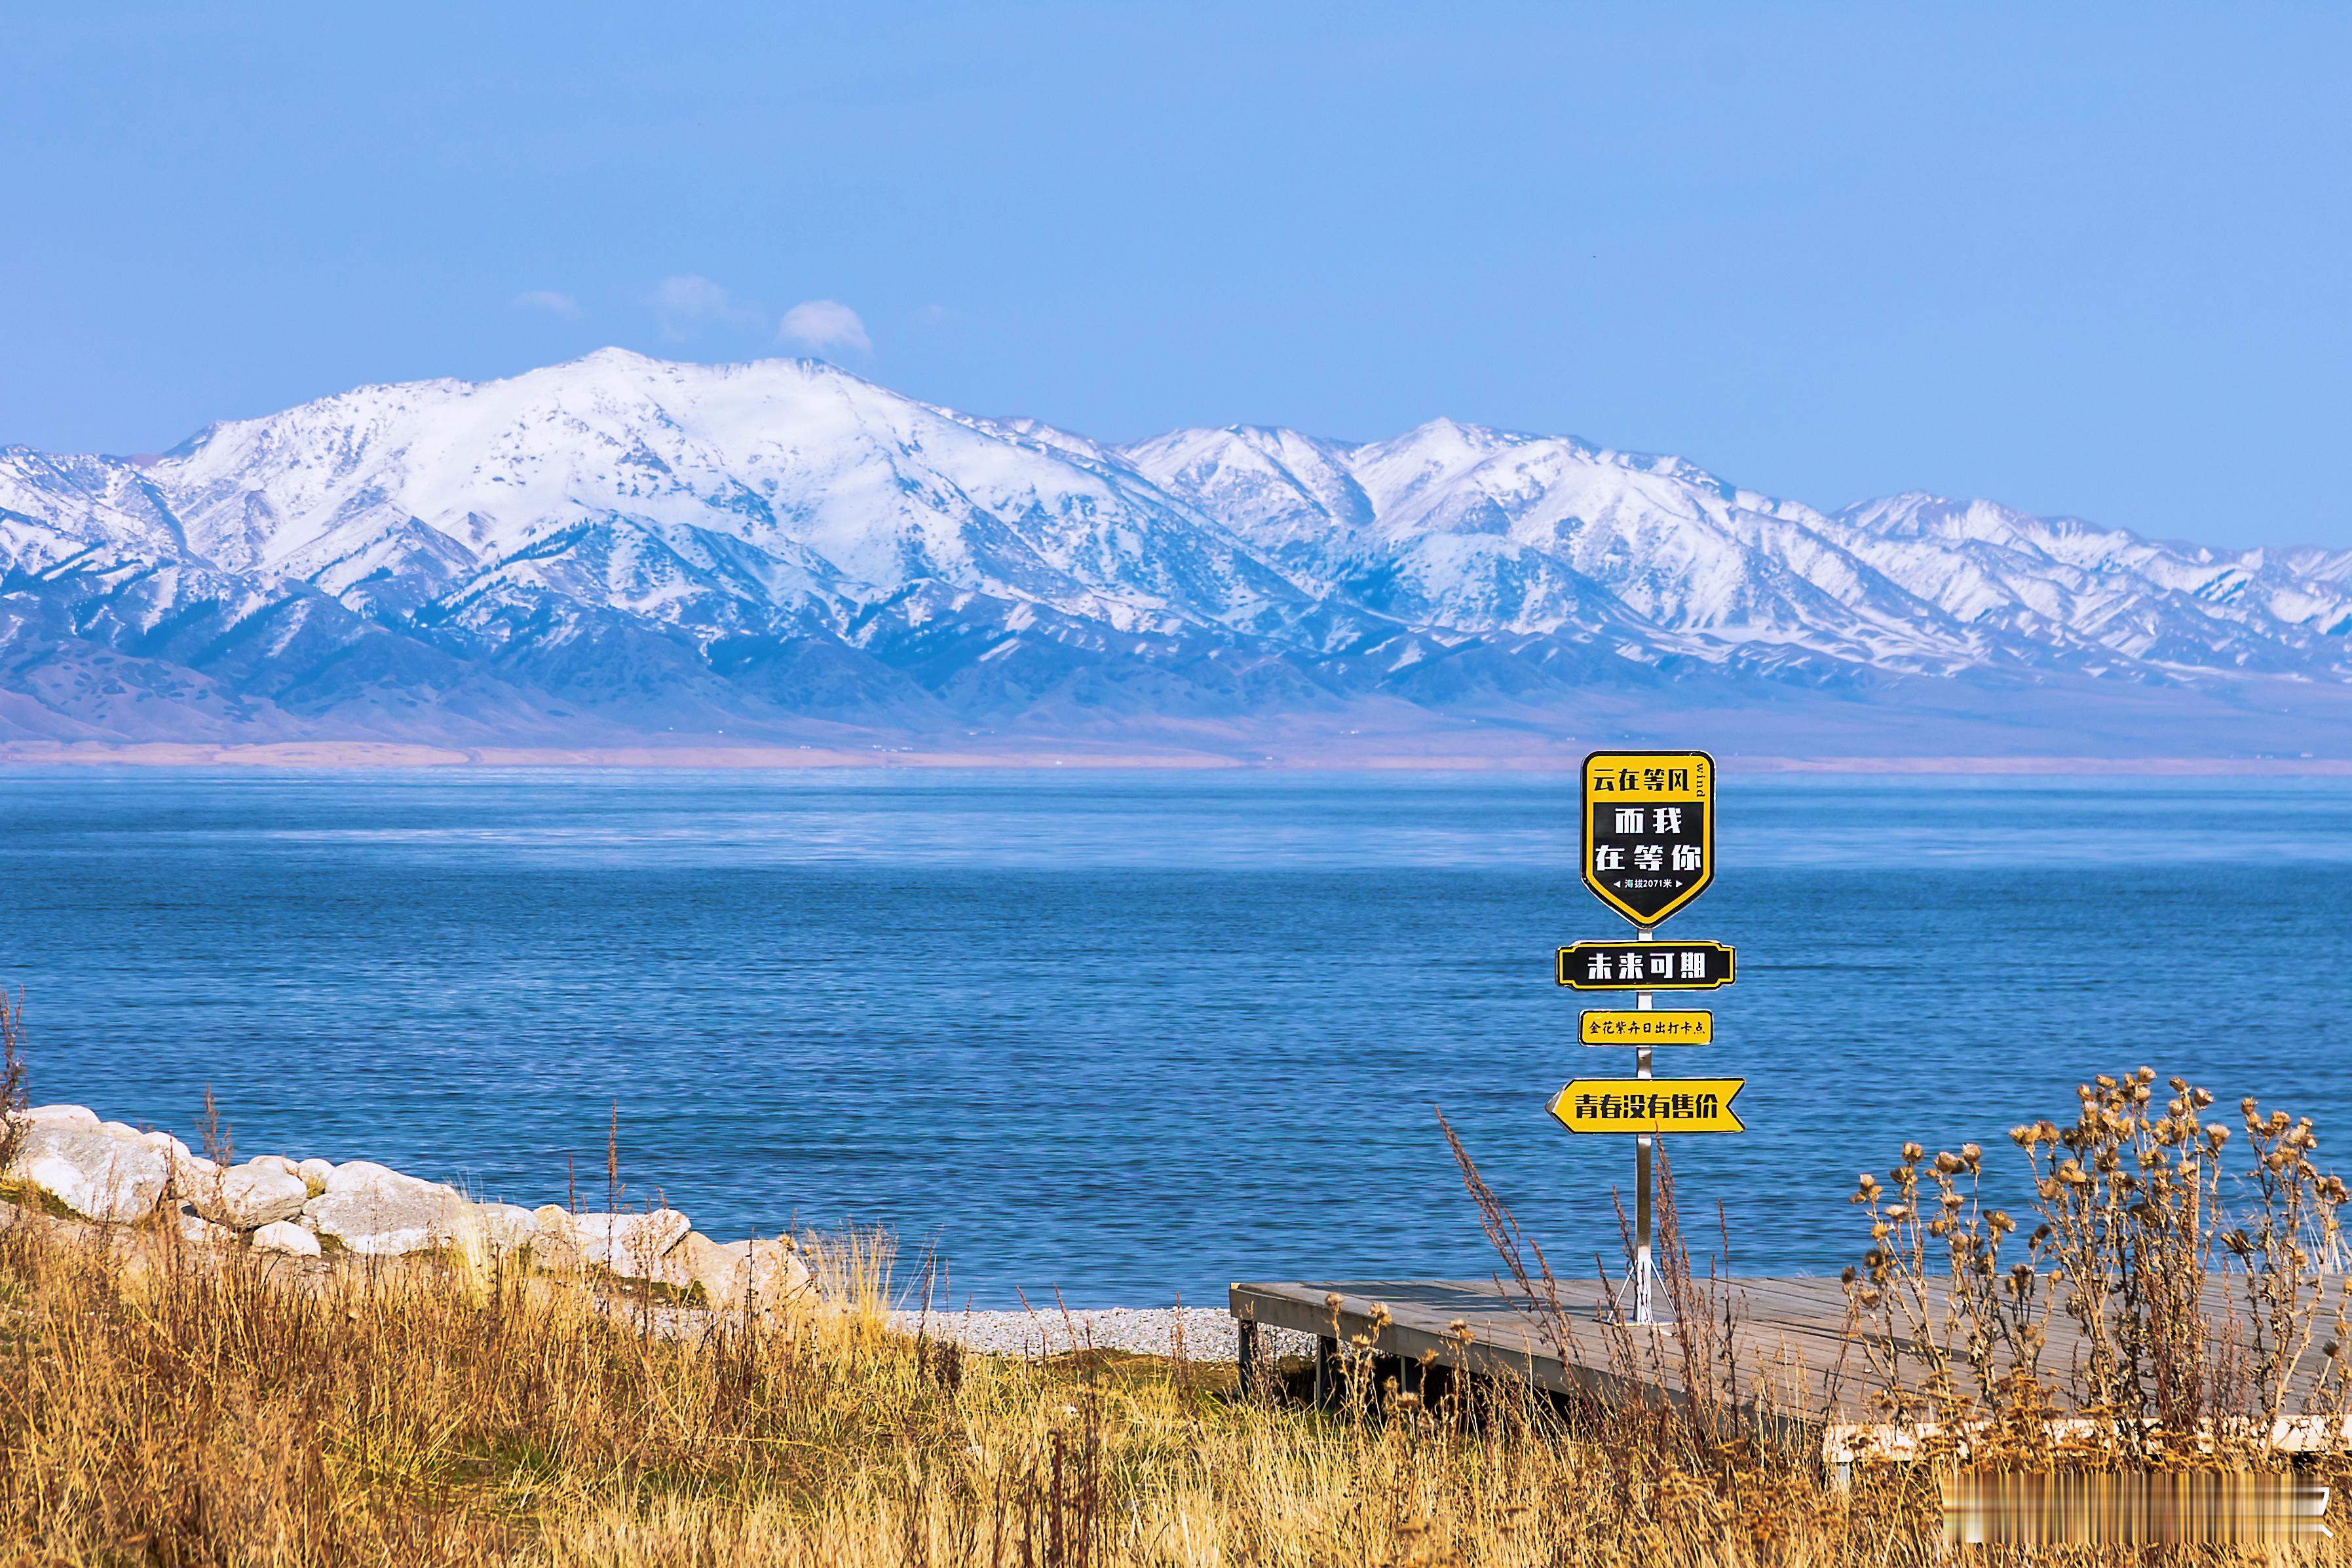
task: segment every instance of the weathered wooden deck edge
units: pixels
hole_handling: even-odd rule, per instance
[[[1622,1331],[1602,1321],[1603,1291],[1590,1281],[1564,1286],[1559,1301],[1569,1320],[1570,1356],[1547,1343],[1534,1318],[1491,1281],[1391,1281],[1234,1282],[1229,1289],[1229,1310],[1243,1327],[1240,1354],[1244,1382],[1253,1377],[1258,1325],[1292,1330],[1326,1341],[1358,1343],[1408,1368],[1423,1360],[1480,1375],[1523,1381],[1553,1394],[1586,1393],[1610,1401],[1687,1400],[1670,1344],[1648,1339],[1654,1330],[1629,1325]],[[1782,1346],[1810,1340],[1801,1389],[1750,1384],[1733,1392],[1730,1401],[1742,1414],[1812,1430],[1832,1417],[1836,1377],[1824,1378],[1831,1336],[1827,1299],[1843,1294],[1836,1280],[1759,1278],[1741,1281],[1775,1303],[1744,1336],[1755,1349],[1759,1330]],[[1612,1335],[1627,1334],[1612,1354]],[[1471,1329],[1467,1337],[1454,1328],[1457,1322]]]
[[[1336,1314],[1318,1293],[1310,1301],[1297,1292],[1328,1292],[1327,1285],[1234,1283],[1229,1290],[1232,1314],[1244,1325],[1264,1324],[1327,1338],[1370,1338],[1374,1354],[1417,1362],[1433,1352],[1440,1364],[1481,1375],[1528,1379],[1555,1393],[1603,1387],[1590,1376],[1570,1377],[1555,1353],[1539,1343],[1531,1324],[1526,1326],[1519,1343],[1497,1343],[1484,1337],[1465,1343],[1444,1330],[1393,1319],[1383,1328],[1375,1329],[1369,1301],[1359,1306],[1344,1296]]]

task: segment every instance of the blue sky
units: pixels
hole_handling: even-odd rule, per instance
[[[9,218],[0,228],[0,443],[130,453],[364,382],[505,374],[613,343],[680,359],[723,360],[814,350],[895,389],[985,413],[1028,413],[1108,439],[1240,420],[1372,439],[1440,414],[1685,455],[1739,483],[1826,506],[1916,486],[2214,542],[2352,541],[2352,497],[2323,478],[2344,447],[2352,348],[2352,11],[2309,6],[1352,5],[747,6],[0,7],[0,152]]]

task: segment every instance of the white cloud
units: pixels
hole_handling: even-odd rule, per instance
[[[533,289],[518,295],[509,302],[513,308],[541,311],[565,319],[577,319],[582,313],[582,308],[577,300],[569,295],[555,290]]]
[[[779,326],[778,339],[798,343],[816,352],[845,347],[870,352],[872,344],[860,318],[853,308],[832,299],[814,299],[797,304],[785,313]]]
[[[678,275],[663,279],[653,291],[652,301],[663,337],[674,340],[685,338],[705,323],[760,321],[760,312],[736,301],[723,287],[700,275]]]

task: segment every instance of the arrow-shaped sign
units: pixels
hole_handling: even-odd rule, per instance
[[[1549,1112],[1572,1132],[1596,1134],[1738,1133],[1747,1130],[1732,1110],[1732,1101],[1746,1083],[1743,1079],[1579,1079],[1567,1083],[1549,1105]]]

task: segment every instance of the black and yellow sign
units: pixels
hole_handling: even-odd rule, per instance
[[[1746,1081],[1737,1079],[1644,1080],[1630,1079],[1580,1079],[1569,1082],[1549,1104],[1549,1113],[1572,1132],[1600,1134],[1738,1133],[1747,1130],[1730,1107]]]
[[[1587,886],[1606,904],[1641,927],[1654,927],[1693,901],[1713,880],[1715,854],[1715,781],[1713,761],[1706,752],[1594,752],[1586,758],[1583,772],[1582,876]]]
[[[1711,942],[1581,942],[1557,949],[1557,979],[1559,985],[1579,989],[1712,989],[1734,981],[1736,953],[1732,947]]]
[[[1712,1011],[1691,1009],[1664,1010],[1586,1010],[1580,1015],[1580,1043],[1590,1046],[1706,1045],[1712,1043]]]

